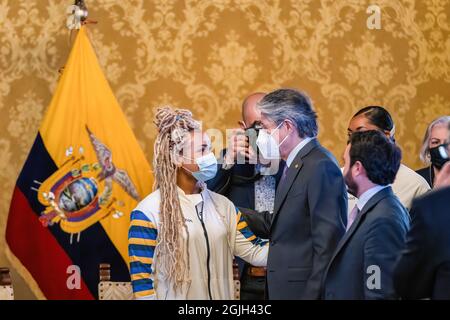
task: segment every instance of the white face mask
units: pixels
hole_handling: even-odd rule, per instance
[[[282,126],[283,122],[270,134],[264,129],[260,129],[258,137],[256,143],[264,159],[271,160],[280,159],[280,152],[279,148],[289,136],[290,132],[282,141],[279,145],[273,136],[273,134]]]
[[[195,162],[198,166],[200,170],[193,172],[188,169],[183,167],[183,168],[191,173],[197,181],[205,182],[212,179],[216,176],[218,168],[217,167],[217,160],[213,152],[209,153],[196,159],[195,158]],[[194,160],[189,158],[182,156],[187,159]]]

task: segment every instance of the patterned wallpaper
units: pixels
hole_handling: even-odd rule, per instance
[[[106,75],[137,137],[150,160],[155,132],[152,122],[153,113],[157,105],[170,104],[191,108],[208,129],[234,127],[239,119],[241,101],[249,92],[270,90],[283,86],[301,88],[311,95],[319,114],[321,141],[340,159],[346,140],[346,126],[351,115],[362,106],[375,103],[387,106],[394,116],[397,126],[397,139],[404,151],[404,162],[414,168],[420,167],[418,155],[421,139],[428,122],[440,115],[450,113],[450,0],[184,0],[86,0],[92,18],[100,23],[89,26],[89,33]],[[6,263],[3,256],[4,232],[11,192],[55,87],[59,70],[64,64],[70,50],[71,39],[65,26],[67,6],[74,1],[48,0],[0,0],[0,264]],[[371,15],[366,10],[372,3],[381,7],[381,29],[368,29],[367,20]]]

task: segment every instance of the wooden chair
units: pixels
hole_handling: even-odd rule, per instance
[[[235,296],[234,294],[235,300],[240,300],[240,283],[239,270],[237,262],[234,259],[233,261],[233,276],[234,282]]]
[[[133,296],[131,282],[115,282],[111,281],[111,268],[110,264],[100,264],[99,268],[99,272],[100,280],[98,287],[99,300],[133,300]]]
[[[7,268],[0,268],[0,300],[14,300],[14,295],[11,277],[10,274],[10,270]]]
[[[103,263],[99,267],[99,273],[100,281],[98,286],[98,290],[99,300],[133,300],[132,286],[130,282],[111,282],[111,268],[110,264]],[[240,300],[240,286],[238,264],[233,260],[233,265],[234,293],[234,297],[236,300]]]

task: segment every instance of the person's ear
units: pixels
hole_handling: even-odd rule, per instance
[[[241,128],[241,129],[246,130],[247,128],[247,127],[244,121],[240,120],[239,122],[238,120],[238,123]]]
[[[289,132],[293,131],[295,128],[295,127],[292,121],[290,120],[285,120],[285,124],[288,131]]]
[[[362,174],[364,169],[361,162],[360,161],[356,161],[352,167],[353,173],[354,176],[356,177]]]
[[[183,163],[183,162],[182,158],[183,159],[181,154],[174,153],[172,159],[173,157],[173,163],[177,166],[175,167],[179,168],[181,167]]]

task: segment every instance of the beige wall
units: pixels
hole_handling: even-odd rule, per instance
[[[91,18],[99,21],[99,25],[88,28],[105,73],[143,148],[150,159],[155,132],[151,120],[155,106],[168,103],[189,108],[210,127],[224,128],[236,125],[241,101],[246,94],[256,90],[269,90],[282,86],[302,88],[312,96],[320,117],[320,139],[339,159],[346,141],[346,127],[349,117],[359,108],[368,104],[386,105],[394,116],[397,124],[397,139],[404,151],[404,161],[415,169],[421,166],[418,157],[421,138],[428,122],[445,113],[450,114],[450,0],[380,0],[376,1],[354,0],[281,0],[277,1],[247,0],[156,1],[138,0],[87,0]],[[4,255],[4,233],[11,192],[50,99],[58,76],[58,69],[63,66],[70,49],[68,32],[65,28],[65,7],[73,1],[41,0],[0,0],[0,7],[0,197],[0,265],[7,264]],[[366,26],[367,8],[370,2],[377,2],[382,8],[382,30],[369,30]],[[17,298],[33,297],[23,281],[14,273]]]

